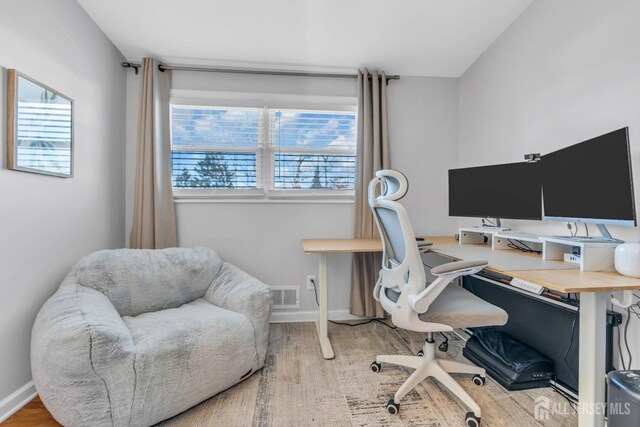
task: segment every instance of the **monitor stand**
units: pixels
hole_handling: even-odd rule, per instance
[[[602,236],[553,236],[565,240],[578,242],[589,243],[624,243],[624,241],[619,239],[613,238],[612,236],[604,224],[596,224]]]
[[[475,226],[471,227],[475,229],[479,231],[485,230],[488,231],[508,231],[511,229],[508,227],[502,227],[500,218],[494,218],[494,222],[495,226],[482,224],[483,225]]]

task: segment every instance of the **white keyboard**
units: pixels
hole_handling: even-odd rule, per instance
[[[512,278],[510,284],[513,286],[527,291],[533,293],[540,295],[544,291],[544,287],[527,281],[515,278]]]

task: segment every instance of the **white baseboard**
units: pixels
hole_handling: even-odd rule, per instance
[[[36,397],[37,393],[34,386],[33,381],[31,381],[1,401],[0,402],[0,423],[4,422],[7,419]]]
[[[318,311],[273,311],[271,316],[270,323],[288,323],[311,322],[315,322],[318,318]],[[360,320],[366,318],[350,314],[348,309],[344,309],[340,310],[329,310],[328,314],[329,320]]]

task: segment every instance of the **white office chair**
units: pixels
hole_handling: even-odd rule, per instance
[[[392,322],[398,327],[427,334],[423,349],[416,355],[379,355],[370,367],[375,372],[380,372],[382,362],[408,367],[415,370],[387,404],[387,410],[392,414],[398,413],[401,399],[426,378],[434,377],[465,403],[472,410],[465,415],[466,426],[475,427],[480,425],[481,409],[463,388],[451,377],[450,373],[474,374],[473,381],[476,385],[483,385],[485,381],[485,369],[452,360],[436,358],[434,332],[451,331],[455,328],[504,325],[509,317],[505,311],[477,297],[463,288],[450,282],[457,277],[476,273],[487,265],[487,261],[457,261],[435,267],[430,272],[438,278],[430,284],[426,284],[426,275],[413,230],[404,207],[398,202],[408,191],[408,183],[405,175],[393,170],[380,170],[369,184],[368,197],[383,243],[383,260],[379,278],[374,290],[374,296],[391,316]],[[379,185],[381,194],[376,197],[376,190]]]

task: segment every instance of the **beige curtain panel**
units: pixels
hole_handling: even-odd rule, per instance
[[[143,58],[141,67],[137,142],[136,175],[134,201],[133,223],[130,238],[130,247],[150,249],[173,247],[177,246],[176,221],[173,200],[171,174],[170,119],[170,89],[171,75],[169,70],[162,72],[158,69],[158,61],[152,58]]]
[[[365,69],[358,72],[358,116],[356,172],[354,238],[368,238],[379,237],[378,231],[372,213],[368,204],[367,193],[368,185],[377,170],[389,168],[389,147],[386,90],[386,76],[383,71],[379,72],[374,70],[370,73]],[[381,254],[374,253],[353,254],[352,269],[352,283],[350,299],[350,313],[357,315],[371,317],[384,317],[384,312],[381,306],[373,297],[373,290],[381,267],[382,259]]]

